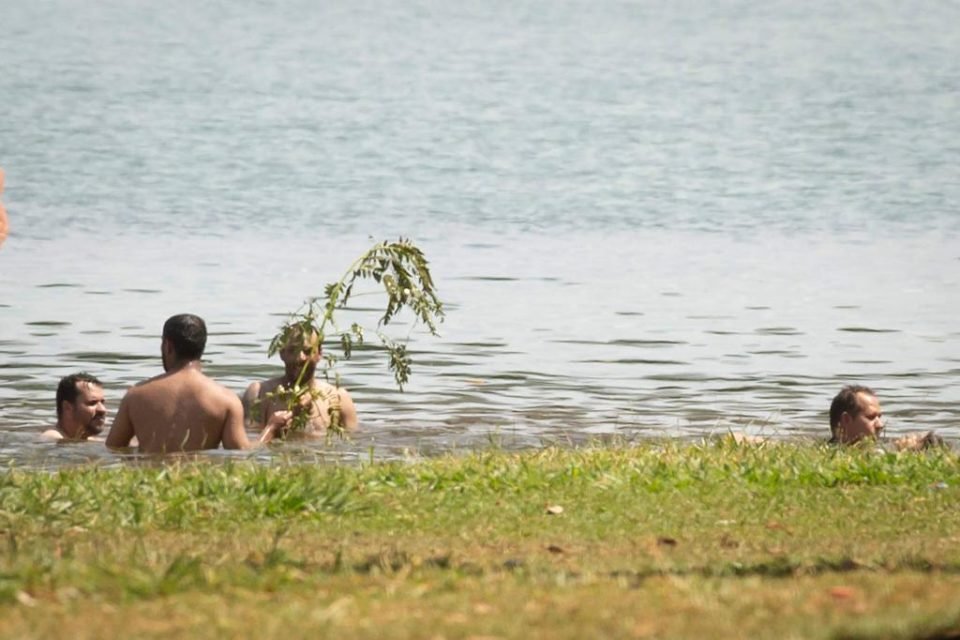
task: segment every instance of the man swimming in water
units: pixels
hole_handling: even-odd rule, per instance
[[[357,411],[351,396],[346,390],[316,378],[316,369],[322,355],[322,346],[316,333],[305,336],[298,326],[289,326],[284,329],[284,343],[279,352],[284,365],[284,374],[261,382],[254,382],[249,385],[243,397],[243,404],[248,425],[264,427],[278,411],[284,412],[287,406],[279,396],[297,385],[310,389],[301,398],[301,406],[296,410],[308,413],[305,435],[324,435],[331,427],[348,431],[356,429],[358,424]]]
[[[264,426],[257,441],[252,443],[244,432],[243,409],[238,396],[202,373],[201,359],[206,345],[207,333],[204,321],[196,315],[182,314],[170,317],[164,324],[161,343],[161,355],[165,373],[140,383],[128,391],[122,401],[106,441],[107,447],[120,448],[129,446],[132,438],[137,437],[141,453],[165,453],[214,449],[222,444],[225,449],[247,449],[271,440],[277,428],[291,418],[289,412],[278,412]]]
[[[875,392],[868,387],[859,385],[849,385],[842,388],[832,401],[830,411],[831,442],[838,444],[850,444],[878,439],[884,428],[883,415],[879,400]],[[899,450],[920,450],[943,445],[943,440],[932,431],[922,435],[914,434],[903,436],[893,441],[893,445]]]
[[[57,422],[54,428],[49,429],[42,434],[43,439],[62,441],[85,441],[101,433],[104,427],[107,414],[106,403],[102,383],[90,373],[80,372],[63,377],[59,382],[56,394],[56,404]]]

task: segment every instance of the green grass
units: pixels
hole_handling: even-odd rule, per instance
[[[10,469],[0,476],[0,637],[208,636],[409,638],[745,637],[946,637],[960,632],[960,480],[957,455],[949,451],[903,454],[796,444],[741,446],[726,442],[698,444],[665,442],[519,453],[487,451],[410,463],[378,463],[360,467],[295,464],[172,462],[166,466],[82,467],[53,472]]]

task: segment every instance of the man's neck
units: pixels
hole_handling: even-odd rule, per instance
[[[55,427],[56,431],[60,433],[64,440],[79,440],[86,439],[82,428],[77,429],[76,433],[71,434],[69,430],[65,428],[61,422],[58,422]]]
[[[292,387],[299,379],[302,386],[309,386],[313,384],[314,376],[308,373],[304,373],[301,379],[300,371],[299,370],[291,377],[289,373],[285,372],[283,380],[283,385],[286,387]]]
[[[202,371],[202,362],[198,359],[196,360],[179,360],[172,363],[166,369],[166,373],[171,374],[186,370],[192,369],[198,371]]]

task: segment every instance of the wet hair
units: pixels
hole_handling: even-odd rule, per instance
[[[79,372],[61,378],[56,393],[56,410],[58,422],[62,416],[62,403],[65,401],[72,403],[76,402],[79,392],[78,388],[80,383],[90,384],[102,387],[103,385],[96,377],[91,374],[84,372]]]
[[[830,424],[831,432],[835,438],[843,412],[855,417],[861,413],[861,407],[859,399],[859,394],[865,394],[876,398],[876,394],[871,388],[860,385],[848,385],[843,387],[839,393],[835,396],[831,404],[830,411]]]
[[[179,314],[171,317],[164,323],[162,337],[170,342],[178,359],[197,360],[202,357],[206,345],[207,333],[205,323],[201,317],[191,314]]]

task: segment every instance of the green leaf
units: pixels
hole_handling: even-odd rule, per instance
[[[308,298],[290,317],[270,343],[268,350],[269,357],[277,354],[292,340],[317,333],[321,345],[328,331],[340,338],[337,342],[344,359],[350,359],[355,345],[363,344],[365,329],[354,321],[348,331],[339,331],[335,312],[345,309],[357,279],[371,279],[382,285],[386,300],[384,310],[376,326],[383,327],[406,309],[414,315],[414,323],[423,323],[434,336],[438,335],[436,325],[444,320],[443,304],[437,295],[427,261],[422,251],[409,240],[401,237],[395,242],[384,241],[375,244],[351,264],[339,281],[325,285],[323,298]],[[306,364],[292,390],[284,390],[281,386],[273,395],[294,413],[293,427],[305,429],[309,422],[310,413],[302,410],[307,394],[316,400],[319,393],[305,378]],[[397,341],[378,330],[378,335],[388,355],[388,367],[401,391],[409,379],[412,362],[404,342]],[[343,428],[338,401],[330,403],[330,431],[342,434]],[[323,372],[327,378],[340,359],[337,355],[324,351]],[[339,374],[334,373],[339,387]]]

